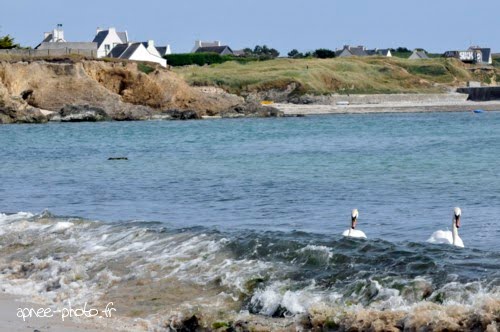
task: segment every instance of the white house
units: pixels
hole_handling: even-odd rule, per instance
[[[44,38],[42,42],[67,42],[64,38],[64,32],[62,28],[62,24],[57,24],[57,25],[56,29],[55,29],[50,32],[45,32],[44,34]]]
[[[144,61],[157,63],[164,67],[168,66],[167,65],[167,60],[161,57],[157,51],[153,55],[143,43],[124,43],[116,45],[115,46],[108,55],[110,57],[129,60],[140,61]]]
[[[119,32],[113,27],[106,30],[99,29],[98,27],[96,35],[93,42],[97,43],[98,50],[97,51],[97,57],[99,58],[106,57],[116,45],[121,44],[125,44],[129,42],[128,35],[127,31],[123,32]]]

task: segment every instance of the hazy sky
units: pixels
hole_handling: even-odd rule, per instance
[[[192,48],[195,39],[210,40],[219,40],[235,49],[263,44],[276,48],[284,54],[294,48],[304,51],[325,48],[335,49],[345,44],[365,45],[370,48],[380,48],[404,46],[411,48],[421,47],[431,51],[440,52],[451,49],[462,49],[474,44],[488,46],[495,52],[500,52],[500,0],[421,0],[417,1],[395,0],[306,0],[209,0],[142,0],[138,1],[94,0],[81,1],[67,0],[0,0],[0,35],[9,34],[24,46],[35,46],[41,41],[44,31],[50,31],[59,23],[63,24],[67,41],[92,41],[96,28],[113,26],[120,30],[127,30],[132,41],[154,39],[157,45],[170,44],[174,52],[186,52]]]

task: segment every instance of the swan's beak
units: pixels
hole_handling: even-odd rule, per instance
[[[457,228],[460,228],[460,216],[455,216],[455,224]]]
[[[352,217],[351,226],[352,229],[355,229],[356,227],[357,221],[357,217]]]

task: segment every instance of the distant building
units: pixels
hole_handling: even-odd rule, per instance
[[[50,32],[45,32],[44,34],[44,38],[42,42],[67,42],[64,38],[64,32],[62,28],[62,24],[57,24],[57,25],[56,29],[55,29]]]
[[[490,48],[483,48],[476,46],[471,46],[468,50],[460,51],[448,51],[444,53],[444,57],[452,58],[456,58],[465,63],[484,64],[492,64],[492,54]]]
[[[220,55],[234,55],[234,53],[233,52],[229,46],[212,46],[208,47],[201,47],[197,49],[195,53],[216,53]]]
[[[125,44],[129,42],[128,35],[127,31],[123,32],[118,32],[114,27],[108,28],[110,29],[105,30],[98,28],[97,29],[93,42],[97,43],[98,48],[97,53],[97,57],[100,58],[108,56],[111,51],[116,45],[121,44]]]
[[[474,61],[474,52],[469,50],[465,51],[447,51],[444,53],[444,57],[449,58],[455,58],[465,63],[473,63]]]
[[[366,50],[366,53],[370,56],[377,56],[392,57],[392,54],[390,49],[375,49],[371,50]]]
[[[415,49],[411,55],[410,55],[409,59],[412,60],[425,59],[429,59],[429,57],[425,51],[416,50]]]
[[[342,49],[335,52],[337,57],[346,57],[357,56],[361,57],[368,56],[377,56],[392,57],[391,49],[376,49],[368,50],[363,46],[355,46],[345,45]]]
[[[343,49],[342,50],[338,50],[335,52],[337,57],[341,57],[362,56],[366,56],[370,55],[366,52],[366,48],[363,46],[356,46],[344,45]]]
[[[246,55],[246,53],[243,49],[241,50],[234,50],[233,53],[234,56],[242,57]]]
[[[161,57],[171,54],[172,54],[171,48],[170,45],[165,45],[167,46],[160,46],[156,47],[156,48]]]
[[[220,41],[215,41],[211,42],[205,41],[196,40],[195,43],[195,45],[192,50],[191,53],[196,53],[196,52],[199,48],[206,47],[217,47],[222,46]]]
[[[481,64],[492,64],[493,62],[491,49],[489,48],[482,48],[478,46],[472,46],[468,49],[474,51],[476,56],[476,63]]]
[[[97,43],[91,42],[67,42],[64,37],[64,31],[62,27],[62,24],[58,24],[56,28],[50,32],[45,32],[43,41],[35,47],[36,50],[47,51],[47,55],[61,55],[73,53],[78,54],[89,56],[96,56],[97,52]]]
[[[170,46],[156,47],[153,40],[149,40],[146,42],[137,42],[133,43],[129,41],[127,31],[123,32],[119,32],[114,28],[112,27],[106,30],[98,28],[93,42],[97,43],[97,54],[98,58],[107,57],[138,61],[154,62],[166,67],[167,61],[162,57],[167,54],[170,54]]]
[[[115,45],[111,51],[108,55],[109,57],[128,60],[140,61],[144,61],[157,63],[164,67],[167,65],[167,60],[161,57],[155,48],[156,54],[151,53],[149,49],[142,43],[124,43],[122,44]]]
[[[153,40],[149,40],[146,42],[142,42],[142,43],[151,54],[162,57],[171,54],[171,52],[170,45],[162,46],[155,46],[155,44]]]

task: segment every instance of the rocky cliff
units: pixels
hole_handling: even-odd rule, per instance
[[[63,121],[134,120],[162,118],[183,119],[207,116],[246,114],[244,110],[252,110],[253,114],[264,116],[272,116],[277,115],[254,105],[250,107],[241,97],[229,94],[213,94],[192,88],[181,78],[174,73],[159,67],[147,67],[149,74],[140,70],[141,66],[133,62],[114,62],[87,60],[62,59],[39,61],[0,61],[0,123]]]

